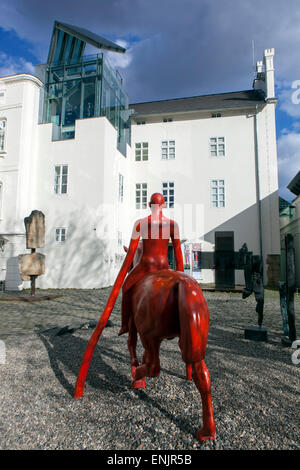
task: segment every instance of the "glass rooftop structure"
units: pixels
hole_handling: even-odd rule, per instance
[[[125,49],[114,43],[84,29],[55,21],[47,63],[37,67],[36,72],[44,84],[44,92],[41,98],[40,123],[53,123],[53,140],[71,139],[75,137],[75,120],[93,117],[106,116],[116,129],[118,137],[117,148],[126,156],[126,143],[130,143],[130,111],[128,107],[128,97],[122,84],[122,79],[118,72],[112,69],[103,53],[90,56],[83,56],[86,43],[90,44],[100,49],[111,51],[118,53],[124,53]]]

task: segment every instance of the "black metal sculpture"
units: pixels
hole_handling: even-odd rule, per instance
[[[263,265],[262,258],[257,255],[253,255],[251,251],[250,253],[245,242],[242,247],[239,251],[241,260],[241,264],[244,265],[245,288],[243,290],[243,299],[248,298],[254,291],[255,299],[257,303],[256,307],[256,311],[258,315],[258,324],[261,328],[263,321],[264,299],[263,272]]]
[[[294,239],[292,234],[285,234],[285,282],[279,282],[280,302],[281,310],[283,321],[283,330],[285,335],[282,339],[282,344],[290,346],[296,339],[295,312],[294,308],[295,278],[295,260]]]

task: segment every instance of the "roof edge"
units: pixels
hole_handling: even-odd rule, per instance
[[[0,76],[0,81],[8,82],[25,81],[31,81],[33,82],[40,87],[44,86],[43,85],[43,84],[39,78],[33,75],[27,74],[14,74],[16,75],[12,75],[1,77]]]
[[[158,100],[155,100],[143,102],[130,103],[129,106],[139,105],[142,104],[157,103],[169,101],[173,101],[184,100],[189,99],[206,97],[211,96],[225,95],[235,93],[258,92],[256,91],[258,90],[248,89],[247,90],[243,90],[227,92],[215,93],[201,95],[197,95],[185,97],[174,98]]]
[[[287,187],[291,192],[297,196],[299,196],[300,192],[300,171],[298,171],[298,172],[294,177],[289,183],[287,186]]]

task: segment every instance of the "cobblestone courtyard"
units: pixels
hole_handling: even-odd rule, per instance
[[[96,290],[67,290],[42,292],[63,295],[53,300],[33,303],[0,301],[0,337],[6,344],[6,363],[0,366],[0,392],[1,396],[0,445],[2,449],[249,449],[300,449],[299,413],[300,366],[291,362],[292,349],[281,347],[282,325],[279,304],[279,293],[266,290],[264,325],[268,328],[269,343],[257,343],[243,339],[244,325],[256,325],[255,301],[253,296],[243,301],[240,294],[205,292],[211,315],[210,330],[206,361],[211,374],[213,400],[216,420],[217,434],[215,443],[198,444],[194,436],[201,423],[201,405],[200,396],[194,384],[185,380],[184,367],[176,340],[164,342],[161,347],[161,377],[147,380],[146,390],[134,391],[130,388],[131,380],[126,335],[118,338],[117,333],[120,327],[120,299],[111,316],[113,326],[105,329],[93,357],[87,380],[83,399],[73,400],[72,395],[82,356],[92,330],[79,330],[72,334],[56,336],[59,327],[79,324],[92,319],[98,319],[111,289]],[[298,338],[300,330],[300,296],[295,296]]]

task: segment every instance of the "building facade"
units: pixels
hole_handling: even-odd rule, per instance
[[[287,187],[296,196],[292,203],[287,203],[286,207],[281,209],[280,214],[280,225],[281,247],[282,280],[285,280],[285,235],[292,234],[294,239],[295,261],[295,276],[296,288],[300,290],[300,170],[290,182]]]
[[[20,280],[17,255],[26,252],[23,218],[36,208],[46,215],[46,243],[42,251],[46,256],[46,274],[38,278],[38,288],[101,288],[112,284],[124,257],[123,244],[128,245],[134,220],[149,213],[147,202],[153,192],[163,192],[167,203],[166,215],[173,217],[179,222],[183,253],[187,270],[204,283],[214,283],[218,274],[215,269],[201,269],[201,252],[237,252],[245,242],[253,254],[261,254],[264,259],[264,281],[268,283],[269,260],[279,260],[280,250],[275,112],[273,49],[265,50],[263,62],[257,62],[257,73],[251,90],[129,105],[121,77],[110,68],[104,53],[91,57],[83,57],[84,43],[92,41],[103,49],[124,53],[117,46],[85,30],[55,22],[47,65],[37,67],[37,76],[22,75],[0,78],[0,280],[5,281],[6,290],[22,289],[28,285]],[[243,273],[236,270],[230,282],[243,285]],[[170,261],[172,265],[172,252],[170,248]]]

